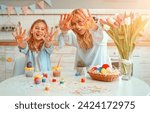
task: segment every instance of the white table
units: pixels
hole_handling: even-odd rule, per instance
[[[34,84],[33,77],[29,78],[25,77],[25,75],[16,76],[12,78],[6,80],[0,83],[0,95],[19,96],[44,96],[51,96],[49,95],[56,96],[60,96],[58,95],[65,96],[78,96],[82,95],[101,96],[144,96],[148,95],[150,91],[150,87],[144,82],[138,79],[139,78],[132,77],[131,80],[127,81],[125,81],[120,78],[118,80],[111,82],[102,82],[93,80],[89,77],[86,78],[86,82],[85,83],[81,83],[80,81],[80,77],[75,76],[75,70],[74,72],[73,70],[68,72],[66,71],[61,73],[65,81],[65,83],[61,85],[57,82],[56,83],[50,82],[52,78],[51,74],[45,83],[38,84]],[[48,91],[44,90],[46,86],[50,87]],[[60,78],[58,76],[57,79],[59,81]]]

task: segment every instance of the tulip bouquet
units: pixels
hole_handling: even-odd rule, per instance
[[[100,24],[101,24],[103,28],[112,39],[117,47],[119,53],[121,58],[122,59],[127,63],[126,61],[129,61],[135,47],[136,40],[137,38],[142,36],[144,29],[145,25],[147,24],[148,20],[146,17],[144,20],[143,16],[132,12],[128,13],[124,12],[126,13],[120,14],[118,14],[111,18],[104,19],[100,19]],[[124,73],[127,73],[127,71],[125,67],[125,65],[123,65],[124,69]]]

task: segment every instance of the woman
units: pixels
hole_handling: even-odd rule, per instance
[[[107,53],[107,35],[104,31],[103,32],[101,27],[97,25],[96,24],[89,12],[88,10],[84,9],[75,9],[71,14],[67,14],[61,15],[60,22],[60,29],[62,32],[58,37],[59,47],[61,47],[65,45],[71,45],[76,47],[77,48],[76,59],[76,66],[79,67],[87,67],[97,65],[103,66],[101,65],[105,64],[109,64],[111,67],[111,62]]]

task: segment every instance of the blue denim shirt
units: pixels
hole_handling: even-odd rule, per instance
[[[45,45],[42,46],[41,51],[38,52],[38,56],[36,60],[35,53],[36,52],[34,52],[30,50],[29,51],[28,45],[28,43],[26,47],[27,48],[21,49],[23,48],[19,48],[20,52],[24,53],[26,56],[26,65],[27,63],[27,62],[31,61],[33,66],[35,67],[36,63],[37,65],[38,63],[39,71],[43,72],[47,71],[51,71],[51,65],[50,56],[54,48],[54,46],[52,45],[48,48],[45,47]]]

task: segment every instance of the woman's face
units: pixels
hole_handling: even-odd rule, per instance
[[[85,28],[86,20],[81,17],[82,16],[75,14],[77,15],[74,15],[71,21],[71,25],[74,32],[78,33],[79,35],[83,35],[86,31],[86,26]]]
[[[37,23],[34,25],[32,30],[31,31],[33,35],[33,38],[37,40],[42,40],[43,38],[41,37],[44,37],[44,39],[47,33],[46,25],[42,22],[38,22],[40,23]]]

